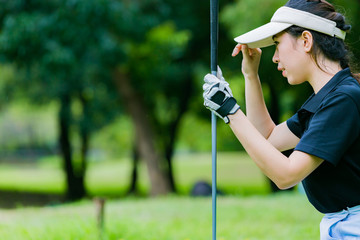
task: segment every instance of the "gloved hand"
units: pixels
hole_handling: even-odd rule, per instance
[[[237,103],[228,84],[223,77],[221,69],[218,66],[217,76],[210,74],[205,75],[204,80],[205,82],[203,86],[204,94],[203,92],[204,102],[204,106],[209,109],[226,122],[224,123],[229,123],[228,115],[235,114],[240,107]]]

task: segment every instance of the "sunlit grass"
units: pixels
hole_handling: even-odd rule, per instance
[[[33,166],[27,167],[19,167],[7,165],[2,164],[0,171],[0,190],[23,191],[37,192],[52,193],[60,193],[64,192],[65,188],[64,175],[62,171],[58,169],[52,168],[38,168]]]
[[[174,170],[177,187],[182,195],[153,198],[141,198],[129,197],[118,200],[109,197],[122,195],[126,190],[129,184],[131,163],[129,159],[114,160],[101,162],[90,162],[86,178],[87,187],[91,195],[98,195],[109,196],[105,208],[105,220],[103,240],[206,240],[211,239],[211,198],[191,198],[186,196],[195,182],[201,180],[211,182],[211,156],[207,153],[201,154],[176,154],[174,161]],[[268,191],[268,185],[264,177],[245,153],[218,153],[218,187],[228,195],[218,197],[217,234],[219,240],[293,239],[291,240],[318,239],[318,226],[321,216],[300,193],[265,195]],[[49,206],[42,208],[19,208],[12,210],[0,210],[0,233],[1,239],[14,240],[42,239],[59,240],[86,240],[99,239],[95,210],[95,204],[90,200],[84,200],[77,203]],[[39,162],[39,164],[26,167],[22,166],[3,165],[0,171],[0,189],[4,189],[8,186],[9,190],[13,189],[53,193],[64,193],[64,175],[61,169],[61,160],[56,157]],[[139,187],[145,192],[149,190],[149,183],[145,166],[141,163]]]
[[[61,159],[58,157],[53,157],[41,161],[36,165],[23,166],[3,165],[0,169],[0,189],[53,193],[64,193],[65,189],[65,176],[61,166]],[[218,153],[218,188],[229,194],[240,194],[244,195],[257,194],[263,194],[268,192],[268,184],[265,178],[245,153],[241,152],[234,153]],[[90,161],[86,176],[86,183],[87,189],[90,195],[122,196],[127,190],[129,185],[131,168],[131,161],[127,158],[104,161]],[[198,181],[206,181],[211,183],[211,155],[208,153],[197,153],[187,154],[177,154],[174,159],[174,172],[177,190],[181,194],[188,194],[193,186]],[[150,185],[146,168],[142,161],[139,168],[139,181],[138,186],[142,193],[148,193]]]
[[[166,197],[148,199],[128,198],[121,200],[108,200],[105,206],[104,240],[206,240],[211,239],[211,198],[195,198],[170,196]],[[292,239],[290,240],[319,239],[318,226],[321,216],[308,202],[305,196],[298,193],[262,196],[240,197],[218,197],[217,235],[219,240]],[[98,231],[96,223],[95,204],[91,201],[83,201],[79,203],[41,208],[28,208],[13,210],[0,210],[0,235],[3,239],[12,240],[43,239],[58,240],[81,239],[87,240],[98,239]]]

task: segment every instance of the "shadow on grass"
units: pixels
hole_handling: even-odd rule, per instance
[[[65,201],[65,197],[63,195],[57,194],[38,193],[19,191],[12,191],[0,190],[0,208],[15,208],[19,207],[38,206],[55,205],[66,202]]]

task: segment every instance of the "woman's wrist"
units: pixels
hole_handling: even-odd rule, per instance
[[[245,80],[250,81],[255,81],[259,80],[259,76],[256,72],[256,74],[243,74],[245,79]]]
[[[229,122],[230,125],[232,121],[233,120],[239,116],[238,114],[242,111],[241,110],[239,107],[234,113],[227,115]]]

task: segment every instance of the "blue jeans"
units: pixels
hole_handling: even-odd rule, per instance
[[[360,205],[340,211],[333,213],[325,214],[320,224],[320,240],[360,240]]]

